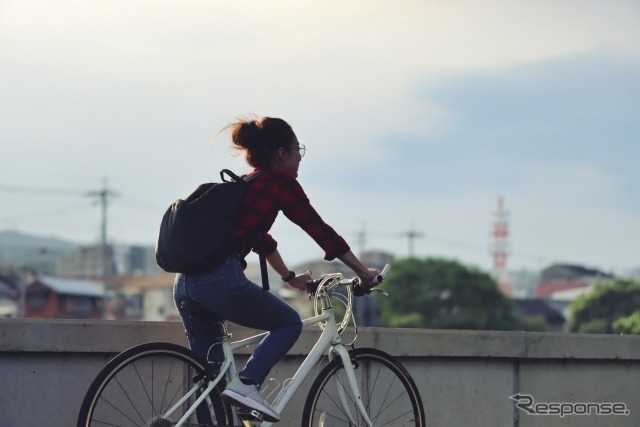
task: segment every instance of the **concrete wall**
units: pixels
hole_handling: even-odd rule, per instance
[[[424,401],[428,426],[524,427],[537,426],[640,426],[640,337],[632,336],[466,331],[367,329],[362,328],[357,343],[359,347],[377,347],[400,358],[418,385]],[[186,344],[181,324],[173,322],[143,322],[0,319],[0,427],[35,426],[75,426],[78,410],[87,388],[97,373],[115,353],[142,342],[163,341]],[[532,395],[537,403],[560,403],[619,402],[624,404],[629,415],[573,415],[561,417],[556,415],[532,415],[518,409],[509,397],[518,393]],[[307,329],[283,362],[274,368],[271,375],[281,380],[290,377],[319,334],[316,329]],[[305,394],[303,390],[283,415],[281,426],[298,426]],[[254,331],[231,327],[235,340],[248,336]]]

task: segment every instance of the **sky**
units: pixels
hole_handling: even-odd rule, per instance
[[[186,196],[202,182],[216,181],[222,167],[242,173],[250,169],[231,149],[225,126],[247,115],[281,117],[289,122],[307,151],[301,165],[299,179],[316,210],[352,245],[354,252],[379,249],[401,257],[410,254],[406,232],[415,231],[414,256],[450,258],[489,271],[492,267],[492,225],[500,196],[509,215],[509,269],[542,269],[555,262],[575,263],[614,272],[640,268],[640,1],[558,0],[344,1],[162,1],[0,0],[0,230],[14,230],[90,244],[100,239],[100,207],[88,193],[106,188],[113,192],[108,209],[108,238],[116,244],[154,244],[163,210],[174,200]],[[281,215],[272,230],[284,258],[290,265],[322,257],[324,253],[305,233]]]

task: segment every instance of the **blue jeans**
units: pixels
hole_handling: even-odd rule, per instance
[[[251,328],[270,331],[269,333],[255,349],[245,367],[240,373],[243,377],[247,377],[257,384],[262,384],[273,366],[281,359],[297,340],[302,330],[302,323],[299,314],[285,302],[270,292],[265,292],[262,287],[248,280],[245,275],[239,260],[231,256],[213,272],[195,275],[177,274],[174,285],[174,299],[186,330],[192,331],[194,320],[179,307],[182,300],[193,300],[220,318]],[[205,355],[211,340],[206,334],[216,333],[212,324],[210,330],[199,331],[189,335],[189,344],[192,350],[205,346]]]

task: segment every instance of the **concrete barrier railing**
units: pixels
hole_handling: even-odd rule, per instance
[[[535,426],[640,426],[640,337],[612,335],[582,335],[572,334],[360,328],[356,347],[376,347],[398,357],[410,372],[419,388],[425,405],[428,426],[524,427]],[[34,319],[0,319],[0,427],[35,426],[75,426],[78,410],[87,388],[100,369],[117,353],[136,344],[152,341],[165,341],[185,345],[186,341],[180,322],[137,322]],[[300,339],[282,362],[270,373],[280,381],[292,376],[320,333],[317,329],[305,329]],[[306,393],[301,390],[284,413],[280,426],[298,426]],[[257,332],[245,328],[230,326],[235,340]],[[510,397],[519,394],[520,398],[521,410]]]

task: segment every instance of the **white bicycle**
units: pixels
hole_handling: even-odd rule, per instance
[[[260,342],[266,333],[233,342],[224,322],[218,318],[221,340],[210,348],[209,356],[216,352],[224,356],[212,362],[201,360],[187,348],[175,344],[159,342],[142,344],[122,352],[109,362],[92,383],[83,401],[78,419],[78,427],[118,426],[153,427],[210,426],[267,427],[273,424],[263,420],[261,414],[250,409],[230,406],[220,397],[225,385],[237,372],[233,354],[235,350]],[[314,301],[315,316],[302,321],[304,325],[319,324],[323,331],[317,342],[292,378],[283,383],[271,404],[276,411],[281,413],[306,377],[321,363],[325,364],[312,384],[304,407],[301,424],[305,427],[379,427],[383,426],[422,427],[426,425],[423,405],[418,389],[406,369],[390,355],[377,349],[369,348],[347,349],[340,335],[349,323],[352,315],[352,297],[359,294],[355,279],[345,279],[340,273],[324,275],[308,284],[310,294]],[[343,303],[345,313],[341,323],[337,323],[332,304],[335,300]],[[209,312],[198,306],[186,307],[192,316],[212,316]],[[388,270],[388,265],[377,279],[379,284]],[[377,287],[372,290],[385,293]],[[328,354],[328,363],[322,361]]]

